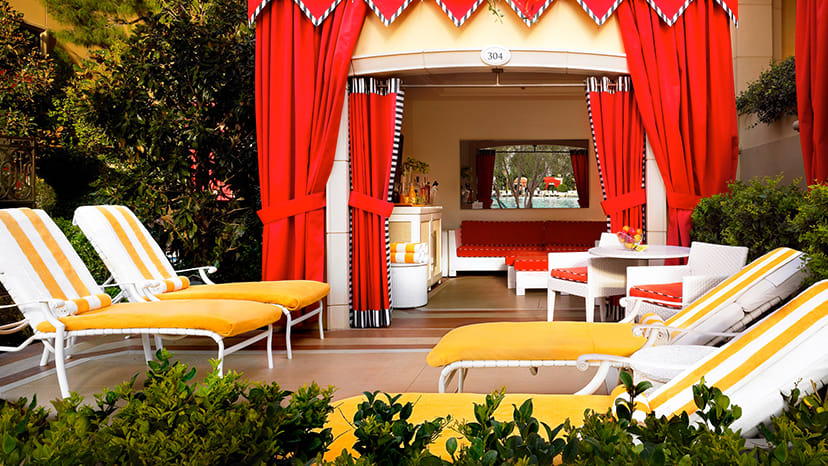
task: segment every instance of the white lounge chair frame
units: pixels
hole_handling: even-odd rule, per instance
[[[15,273],[23,273],[12,261],[4,257],[0,262],[0,280],[24,316],[24,320],[3,327],[5,331],[18,331],[28,324],[32,329],[34,334],[18,346],[12,347],[0,346],[0,351],[9,352],[19,352],[34,342],[40,341],[44,346],[44,352],[39,365],[44,366],[48,363],[48,353],[54,354],[57,375],[61,396],[65,398],[70,395],[64,360],[72,354],[70,342],[77,337],[115,335],[141,335],[145,360],[150,361],[153,357],[150,347],[149,336],[164,336],[203,336],[213,339],[218,346],[217,360],[219,375],[223,374],[223,365],[224,357],[267,337],[267,356],[269,368],[273,369],[272,344],[272,324],[268,325],[266,330],[226,349],[222,336],[212,331],[186,328],[108,328],[67,331],[64,324],[59,320],[57,311],[65,302],[45,295],[34,301],[19,298],[33,293],[24,289],[30,281],[36,280],[29,277],[11,279]],[[91,274],[66,238],[50,218],[41,210],[34,210],[46,225],[54,238],[54,243],[67,258],[71,267],[78,271],[82,280],[86,277],[84,285],[94,294],[103,294],[103,290],[91,279]],[[45,320],[55,328],[55,332],[40,332],[36,325]],[[140,284],[125,284],[124,288],[138,294],[142,293]]]
[[[124,274],[123,265],[118,263],[118,259],[108,252],[112,248],[122,248],[120,241],[107,239],[99,236],[94,229],[90,227],[90,222],[83,217],[84,213],[99,207],[109,208],[121,206],[84,206],[76,209],[73,223],[80,227],[116,281],[126,282],[134,279],[141,274],[136,269]],[[134,219],[146,240],[156,255],[164,264],[168,268],[176,274],[184,274],[188,272],[197,272],[202,282],[207,285],[216,285],[207,275],[217,272],[216,266],[203,266],[185,269],[174,270],[171,264],[157,243],[143,224],[130,209],[125,208]],[[285,325],[285,341],[287,358],[292,360],[292,346],[291,342],[292,328],[301,323],[317,315],[320,339],[324,340],[323,315],[323,303],[320,299],[316,308],[305,312],[300,318],[293,318],[290,310],[286,307],[276,303],[268,303],[280,309],[286,320]],[[155,287],[151,284],[140,292],[131,288],[123,289],[129,302],[141,302],[148,298],[152,299]]]
[[[666,344],[712,344],[721,341],[726,334],[741,331],[767,311],[797,291],[806,275],[802,259],[804,255],[798,252],[785,263],[733,296],[731,301],[722,303],[703,320],[688,328],[673,328],[660,325],[653,326],[647,341],[643,347]],[[469,368],[529,367],[531,373],[536,374],[539,367],[578,367],[578,360],[459,360],[443,366],[438,382],[438,391],[444,394],[456,374],[458,378],[457,391],[462,392],[465,378]],[[591,380],[574,394],[581,395],[594,393],[605,381],[612,368],[626,367],[627,361],[597,360],[590,360],[586,363],[588,368],[597,366],[598,370]],[[628,313],[620,322],[625,323],[633,322],[640,315],[633,311]],[[640,331],[647,327],[639,325]]]

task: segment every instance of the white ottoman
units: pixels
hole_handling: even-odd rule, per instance
[[[428,264],[391,263],[391,303],[393,308],[411,308],[423,306],[427,303],[427,288]]]

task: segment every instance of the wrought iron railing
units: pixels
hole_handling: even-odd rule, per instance
[[[37,146],[33,139],[8,137],[0,135],[0,208],[5,207],[27,206],[31,207],[35,205],[36,187],[35,163]]]

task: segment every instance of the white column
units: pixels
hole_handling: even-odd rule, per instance
[[[667,219],[666,189],[658,168],[651,145],[647,137],[646,144],[646,203],[647,239],[647,244],[666,244],[668,217]]]
[[[348,100],[346,92],[338,136],[334,164],[326,189],[326,244],[327,280],[331,288],[327,303],[327,329],[344,329],[349,327],[348,313],[349,309],[349,232],[350,228],[349,221],[348,202],[350,187],[348,134]]]

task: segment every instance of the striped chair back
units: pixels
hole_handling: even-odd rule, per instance
[[[113,275],[118,283],[139,283],[151,280],[163,283],[162,291],[172,291],[189,287],[189,279],[177,276],[170,261],[141,222],[130,209],[124,206],[103,205],[101,206],[84,206],[76,209],[73,222],[79,226]]]
[[[33,327],[45,319],[40,302],[49,301],[53,310],[59,315],[75,314],[111,305],[111,300],[96,283],[90,272],[72,247],[65,235],[44,211],[25,208],[0,209],[0,279],[10,295]]]
[[[792,249],[782,247],[769,252],[755,260],[730,277],[708,291],[692,303],[665,321],[663,325],[684,329],[703,327],[707,319],[720,318],[719,314],[723,307],[737,300],[759,282],[778,270],[794,261],[801,261],[802,252]],[[718,331],[724,331],[744,316],[739,309],[739,316],[732,316],[733,323],[726,322],[719,326]],[[672,336],[674,342],[687,338],[694,338],[687,334],[675,332]],[[649,314],[640,320],[653,323],[653,319],[660,320],[653,314]]]
[[[785,405],[780,393],[787,393],[799,383],[802,391],[810,391],[812,380],[820,387],[828,377],[828,345],[823,344],[828,337],[828,280],[816,284],[727,344],[655,391],[649,398],[649,406],[658,415],[672,415],[684,411],[692,414],[696,409],[691,388],[704,377],[706,385],[717,387],[730,397],[732,402],[742,407],[743,415],[733,427],[749,434],[756,425],[767,420],[770,415],[781,412]]]

